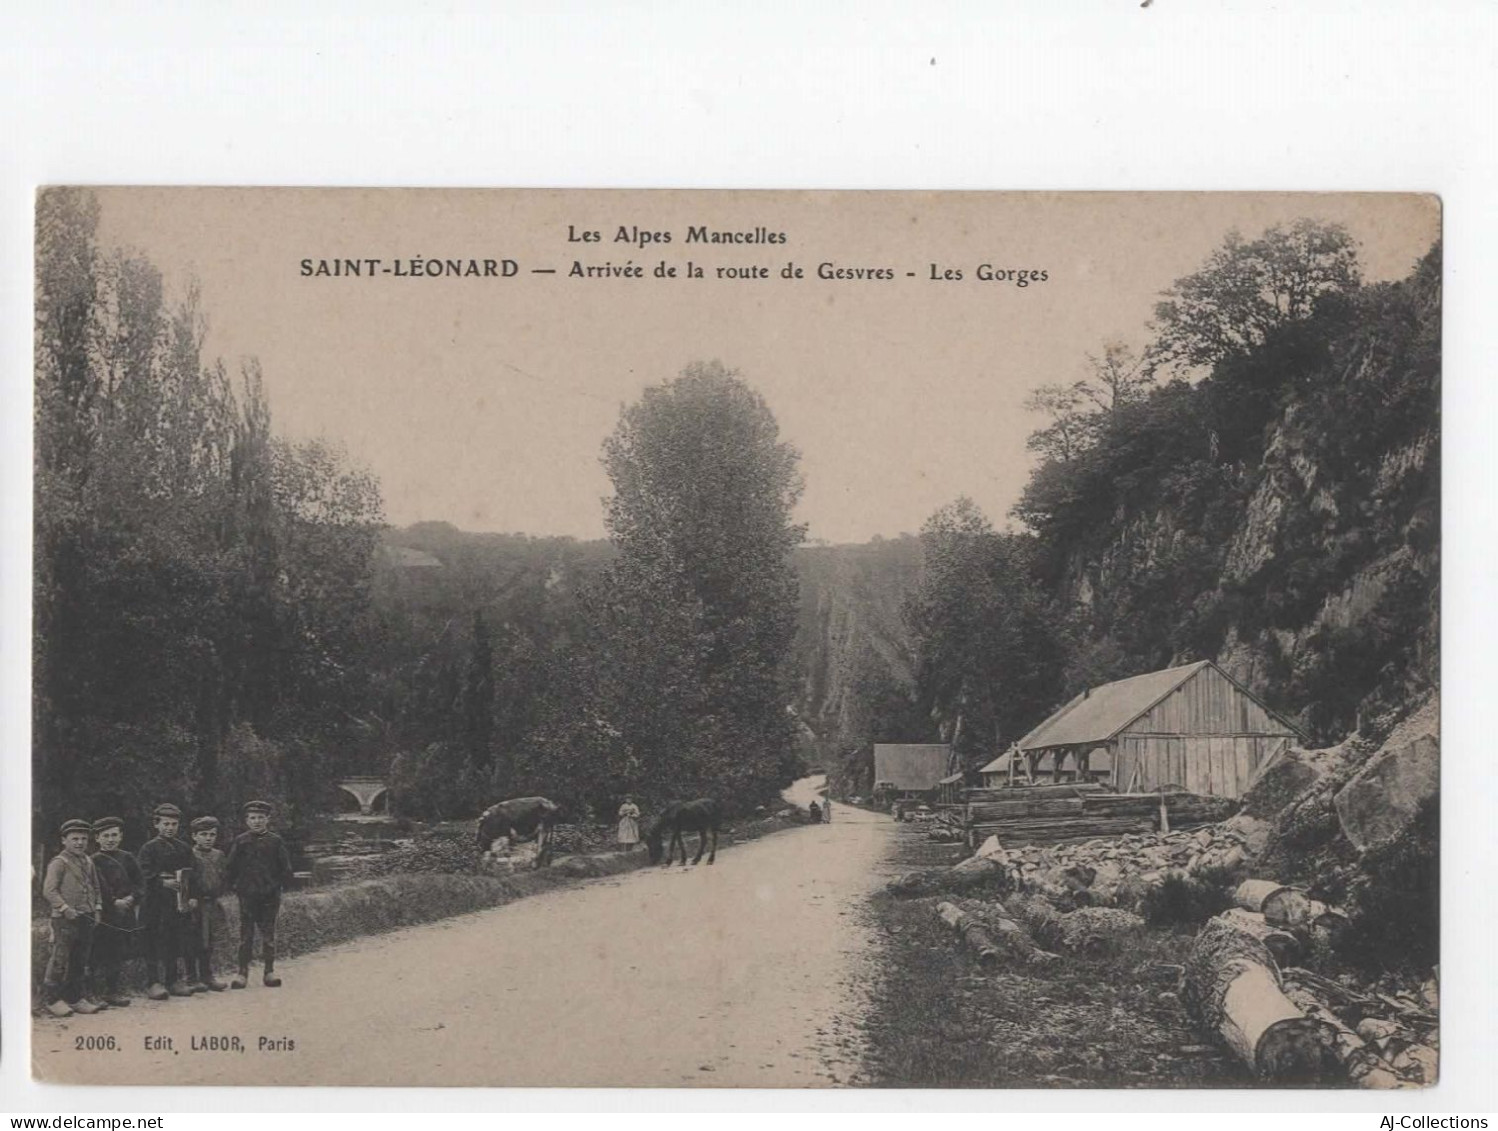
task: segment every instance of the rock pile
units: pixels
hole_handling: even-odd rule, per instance
[[[960,809],[942,809],[937,811],[926,829],[927,839],[941,843],[959,843],[965,839],[964,819]]]
[[[1015,889],[1042,894],[1060,906],[1137,907],[1146,893],[1172,875],[1185,877],[1214,873],[1224,878],[1237,878],[1268,843],[1269,825],[1260,819],[1240,815],[1220,824],[1186,832],[1140,834],[1053,847],[1029,846],[1005,850],[992,838],[978,851],[1008,867]]]

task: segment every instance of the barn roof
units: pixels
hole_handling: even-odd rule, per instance
[[[949,746],[945,744],[874,744],[874,782],[890,782],[896,789],[918,791],[932,790],[947,772],[950,756]]]
[[[987,774],[1008,772],[1011,760],[1014,758],[1014,754],[1007,751],[982,767],[978,772]]]
[[[1019,740],[1018,744],[1023,750],[1106,741],[1212,662],[1199,661],[1188,665],[1138,675],[1091,689],[1076,697]]]

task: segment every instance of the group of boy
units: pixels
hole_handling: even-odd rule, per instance
[[[247,987],[256,933],[261,937],[264,986],[282,985],[275,971],[275,927],[282,889],[294,878],[288,851],[280,836],[268,830],[272,808],[266,801],[251,801],[242,806],[246,830],[234,839],[227,854],[217,847],[220,823],[215,816],[201,816],[190,822],[191,844],[178,837],[183,812],[171,803],[156,806],[151,817],[155,835],[133,854],[121,848],[125,824],[119,817],[65,821],[61,827],[62,851],[47,865],[42,891],[51,911],[51,952],[43,979],[43,1006],[54,1015],[88,1014],[131,1004],[122,981],[132,937],[141,936],[147,972],[147,997],[157,1001],[204,992]],[[228,924],[220,899],[231,890],[238,898],[240,924],[237,974],[226,984],[212,970],[213,945]],[[88,854],[90,835],[98,844],[95,852]]]

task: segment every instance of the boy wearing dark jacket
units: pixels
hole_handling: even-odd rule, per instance
[[[234,989],[244,989],[247,984],[256,928],[260,931],[264,966],[263,982],[266,987],[279,987],[282,979],[274,973],[275,951],[275,927],[282,890],[294,877],[288,851],[280,837],[268,829],[272,806],[262,801],[250,801],[243,808],[247,829],[235,839],[227,856],[227,882],[239,899],[240,942],[238,956],[238,972],[229,985]]]
[[[193,990],[178,974],[178,961],[189,925],[189,913],[179,909],[185,902],[181,875],[192,871],[192,848],[177,837],[182,810],[170,803],[157,806],[152,815],[157,835],[141,846],[137,859],[146,884],[140,912],[145,939],[149,986],[146,995],[153,1000],[164,1000],[170,996],[190,996]]]
[[[193,924],[187,948],[188,979],[193,988],[220,991],[227,989],[227,983],[215,977],[212,971],[212,957],[214,942],[226,927],[226,917],[219,898],[227,891],[227,859],[225,853],[215,847],[220,823],[214,816],[200,816],[191,822],[194,868],[192,878],[190,905]]]
[[[123,820],[111,816],[94,821],[92,829],[98,848],[91,857],[101,886],[102,915],[95,933],[91,969],[99,992],[96,998],[112,1006],[128,1006],[132,1001],[122,988],[123,966],[129,955],[130,942],[136,930],[137,911],[144,892],[144,878],[134,855],[120,847],[123,837]]]

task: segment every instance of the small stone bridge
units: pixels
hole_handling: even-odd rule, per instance
[[[361,816],[372,816],[374,803],[387,791],[387,785],[383,778],[376,776],[351,776],[338,781],[338,788],[352,795],[359,804]]]

